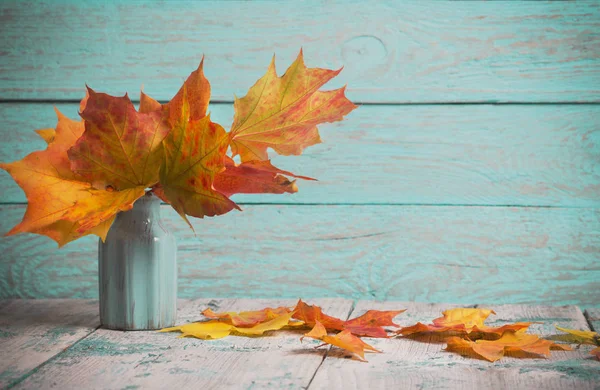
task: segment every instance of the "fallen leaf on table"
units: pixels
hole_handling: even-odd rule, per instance
[[[264,332],[282,329],[283,327],[288,326],[294,312],[284,314],[280,315],[266,322],[261,323],[252,327],[247,328],[241,327],[233,327],[233,330],[237,333],[248,335],[262,335]]]
[[[500,359],[508,352],[519,352],[536,355],[550,356],[550,349],[571,350],[569,346],[556,344],[551,341],[542,339],[536,335],[528,334],[523,331],[507,331],[498,340],[479,340],[473,341],[457,337],[450,337],[447,341],[447,346],[446,351],[455,352],[468,356],[473,353],[489,361],[494,362]]]
[[[319,321],[327,330],[348,330],[353,334],[359,336],[382,338],[388,338],[387,332],[382,326],[391,326],[398,327],[398,325],[393,323],[393,318],[406,310],[392,311],[387,311],[369,310],[364,314],[356,318],[346,321],[324,314],[319,306],[307,304],[301,300],[299,300],[294,310],[296,313],[293,318],[303,321],[308,326],[313,326]]]
[[[294,313],[293,318],[304,322],[308,326],[313,326],[319,321],[326,329],[335,330],[343,330],[345,322],[343,320],[324,314],[319,306],[307,304],[300,299],[294,309]]]
[[[575,343],[584,344],[596,345],[600,345],[600,335],[593,331],[584,331],[565,328],[558,326],[554,326],[559,330],[574,336],[573,339]]]
[[[290,308],[284,307],[270,308],[268,307],[264,309],[256,311],[232,312],[215,313],[209,308],[203,311],[202,313],[206,318],[217,319],[233,325],[237,327],[251,327],[258,324],[275,318],[281,315],[291,312]]]
[[[533,322],[521,322],[505,325],[498,327],[487,327],[484,323],[490,314],[495,314],[494,310],[471,308],[456,308],[444,311],[442,317],[433,320],[433,325],[427,325],[420,322],[412,326],[402,328],[396,332],[405,336],[420,333],[433,333],[466,334],[477,333],[500,336],[507,331],[517,331],[527,329]]]
[[[218,321],[217,319],[205,322],[195,322],[183,325],[161,329],[159,332],[173,332],[178,331],[182,333],[181,337],[193,337],[201,339],[217,339],[225,337],[229,335],[233,329],[233,325]]]
[[[571,329],[555,326],[559,330],[567,333],[572,336],[572,340],[567,340],[574,343],[594,345],[599,347],[592,350],[590,353],[596,356],[597,359],[600,360],[600,336],[597,332],[591,331],[584,331]]]
[[[237,327],[227,323],[218,320],[214,320],[203,322],[196,322],[178,326],[161,329],[159,332],[173,332],[178,331],[182,333],[181,337],[193,337],[201,339],[217,339],[225,337],[233,333],[244,335],[253,336],[261,335],[268,331],[278,330],[289,325],[293,312],[280,315],[274,318],[269,321],[258,324],[252,327]]]
[[[386,331],[382,326],[387,326],[400,327],[393,322],[394,317],[404,312],[406,310],[390,311],[369,310],[364,314],[358,317],[349,320],[344,323],[344,329],[350,331],[353,335],[380,338],[387,338],[388,336]]]
[[[304,337],[308,337],[322,341],[325,343],[316,348],[328,344],[333,345],[346,350],[358,356],[360,360],[366,362],[364,357],[365,351],[381,352],[363,341],[358,337],[352,334],[349,330],[345,330],[333,336],[328,335],[325,326],[317,320],[312,330],[304,335]]]

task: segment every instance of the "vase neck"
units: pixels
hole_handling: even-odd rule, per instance
[[[160,199],[150,193],[148,193],[136,201],[132,209],[128,211],[119,213],[116,218],[119,222],[138,221],[148,221],[146,222],[156,221],[161,218],[160,211]]]

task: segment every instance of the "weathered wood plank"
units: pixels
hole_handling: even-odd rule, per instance
[[[59,300],[0,300],[0,388],[4,388],[16,383],[37,367],[63,351],[91,333],[99,326],[98,307],[97,301],[81,300]]]
[[[591,329],[599,333],[600,333],[600,308],[590,308],[585,311],[585,315],[587,320],[590,325]]]
[[[325,203],[464,204],[493,205],[554,205],[580,207],[600,207],[600,149],[600,105],[541,106],[537,105],[515,106],[449,106],[363,106],[351,114],[346,122],[322,126],[323,144],[308,148],[302,156],[274,157],[274,164],[297,173],[318,178],[318,182],[299,181],[300,192],[292,195],[240,195],[233,198],[241,202]],[[0,161],[14,161],[45,145],[32,129],[55,126],[56,120],[51,104],[0,104],[0,115],[4,120],[1,130]],[[24,194],[5,171],[0,171],[1,202],[26,202]],[[231,105],[213,105],[211,109],[212,119],[228,127],[234,113]],[[57,106],[67,115],[77,119],[77,104]]]
[[[344,67],[342,74],[332,87],[348,84],[349,96],[358,102],[577,101],[598,101],[600,96],[600,37],[597,33],[600,23],[598,1],[558,2],[511,2],[509,6],[495,2],[419,2],[327,2],[323,1],[297,2],[251,2],[184,1],[164,3],[149,1],[49,1],[24,2],[3,0],[0,10],[2,37],[0,41],[0,95],[5,99],[78,99],[84,83],[116,95],[128,91],[133,94],[144,84],[149,94],[164,100],[172,97],[185,77],[196,67],[202,54],[206,55],[206,73],[212,83],[214,99],[232,101],[234,93],[240,96],[264,73],[273,54],[277,53],[277,67],[282,72],[295,57],[300,47],[304,48],[309,66]]]
[[[326,206],[254,206],[216,218],[192,219],[197,237],[169,206],[163,206],[165,223],[177,237],[179,253],[179,295],[186,298],[211,296],[256,298],[340,296],[349,298],[441,302],[451,300],[458,303],[476,302],[556,304],[574,304],[594,308],[599,301],[600,209],[473,207]],[[45,237],[30,235],[19,235],[0,239],[0,297],[97,297],[97,243],[93,237],[82,238],[58,250],[54,242]],[[0,206],[0,231],[6,231],[21,219],[25,205]]]
[[[384,352],[380,354],[369,354],[367,364],[350,359],[341,359],[346,355],[332,349],[311,384],[310,389],[341,388],[400,388],[407,389],[452,388],[471,389],[494,388],[527,389],[535,388],[554,389],[572,388],[583,389],[594,389],[597,384],[598,362],[591,360],[588,347],[569,352],[555,351],[549,359],[521,359],[507,357],[495,363],[444,352],[445,343],[426,339],[420,341],[400,338],[396,339],[366,339],[370,344]],[[558,307],[537,307],[521,305],[491,306],[499,314],[489,323],[499,324],[518,321],[544,321],[544,324],[532,326],[532,332],[546,336],[553,333],[554,324],[569,327],[586,329],[587,325],[580,310],[576,306]],[[397,317],[395,321],[403,326],[413,325],[416,321],[428,322],[441,315],[441,311],[452,306],[411,303],[359,301],[351,316],[355,317],[369,309],[392,310],[403,307],[408,308],[407,312]]]
[[[227,389],[276,387],[281,388],[297,388],[306,387],[323,359],[326,350],[314,350],[300,343],[299,337],[304,331],[280,331],[270,337],[246,337],[230,336],[223,339],[206,341],[190,338],[177,338],[177,334],[141,331],[137,332],[122,332],[100,329],[93,334],[41,368],[15,389],[78,388],[93,389],[154,388],[199,389]],[[200,311],[208,307],[220,311],[236,311],[261,309],[268,306],[294,305],[296,300],[215,300],[205,299],[184,302],[179,308],[179,323],[196,321],[202,318]],[[331,315],[346,318],[351,310],[352,302],[344,299],[320,299],[314,301]]]

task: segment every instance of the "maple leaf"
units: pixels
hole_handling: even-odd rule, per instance
[[[515,332],[513,331],[507,331],[498,340],[478,340],[474,341],[468,340],[458,337],[450,337],[447,341],[447,351],[456,352],[464,355],[469,356],[473,353],[489,361],[494,362],[498,360],[504,356],[506,352],[521,353],[548,356],[551,354],[550,349],[570,350],[569,346],[556,344],[551,341],[542,339],[536,335],[526,334],[524,330]]]
[[[261,335],[266,332],[281,329],[288,325],[294,312],[289,312],[277,316],[268,321],[257,324],[251,327],[238,327],[228,323],[217,320],[213,320],[205,322],[196,322],[179,326],[166,328],[159,330],[159,332],[171,332],[178,331],[182,333],[181,337],[194,337],[202,339],[216,339],[225,337],[233,333],[241,335],[254,336]]]
[[[328,329],[335,330],[343,330],[345,322],[343,320],[324,314],[319,306],[307,304],[300,299],[294,309],[294,318],[304,322],[308,326],[314,326],[318,322],[320,323]]]
[[[234,331],[239,334],[255,336],[260,335],[268,331],[278,330],[283,328],[289,325],[292,317],[294,313],[290,312],[288,313],[282,314],[268,321],[260,323],[252,327],[234,327]]]
[[[234,101],[234,120],[230,131],[233,156],[240,154],[242,162],[268,159],[267,148],[270,147],[281,155],[298,155],[307,147],[321,142],[319,134],[316,126],[321,123],[338,121],[357,107],[344,96],[345,88],[329,91],[319,91],[320,87],[339,74],[341,70],[331,70],[316,68],[305,68],[302,49],[298,56],[282,77],[277,76],[274,57],[266,74],[249,89],[247,95]]]
[[[364,314],[358,317],[349,320],[344,323],[344,329],[349,331],[353,334],[359,336],[382,338],[387,338],[388,336],[386,331],[382,326],[387,326],[400,327],[393,322],[394,317],[404,312],[406,310],[390,311],[369,310]]]
[[[212,319],[217,319],[233,325],[237,327],[251,327],[263,322],[273,319],[281,315],[291,312],[290,308],[284,307],[271,308],[267,307],[267,308],[257,311],[229,312],[219,313],[215,313],[209,308],[203,311],[202,314],[206,317]]]
[[[211,93],[211,87],[203,72],[204,56],[197,69],[191,73],[175,96],[165,106],[168,113],[169,121],[173,124],[179,122],[182,117],[189,115],[189,119],[193,121],[201,119],[205,117],[209,102]]]
[[[195,322],[178,326],[160,329],[159,332],[175,332],[177,331],[182,333],[180,337],[193,337],[201,339],[217,339],[225,337],[231,334],[233,325],[216,320],[204,322]]]
[[[148,113],[163,110],[166,114],[168,122],[173,126],[179,122],[184,115],[188,115],[190,120],[198,120],[205,117],[210,99],[211,89],[210,85],[203,72],[204,56],[197,69],[191,73],[175,96],[166,104],[163,105],[141,91],[139,112],[144,113]]]
[[[508,331],[516,331],[528,328],[533,322],[520,322],[512,324],[508,324],[498,327],[487,327],[484,322],[490,314],[495,314],[494,310],[473,308],[455,308],[442,312],[443,316],[433,320],[433,325],[427,325],[420,322],[414,325],[408,327],[404,327],[396,332],[405,336],[420,333],[460,333],[467,334],[480,333],[486,335],[494,335],[499,336]]]
[[[568,341],[580,344],[585,344],[594,345],[598,348],[593,349],[590,353],[596,356],[597,359],[600,360],[600,336],[597,332],[591,331],[584,331],[565,328],[558,326],[555,327],[559,330],[568,333],[573,338]]]
[[[74,144],[84,131],[83,121],[73,121],[55,109],[58,119],[54,139],[45,150],[31,153],[22,160],[8,164],[0,164],[0,167],[8,171],[26,194],[28,201],[27,209],[22,221],[6,234],[10,235],[27,232],[45,235],[56,241],[60,246],[88,234],[96,234],[104,240],[117,211],[131,209],[136,195],[143,196],[143,189],[129,189],[128,194],[139,191],[132,196],[124,197],[124,193],[116,191],[102,195],[108,204],[92,204],[88,201],[98,193],[87,182],[71,171],[67,151]],[[78,218],[68,218],[68,215],[77,215],[92,218],[94,222],[87,219],[85,227],[81,226]],[[98,218],[98,213],[103,215]]]
[[[225,155],[224,160],[225,170],[217,174],[213,183],[215,189],[226,196],[230,196],[237,193],[255,194],[260,193],[272,193],[276,194],[289,193],[295,193],[298,189],[294,181],[291,181],[283,175],[294,177],[307,180],[316,180],[308,177],[299,176],[287,171],[281,170],[273,166],[270,161],[249,161],[238,165],[229,157]]]
[[[318,345],[317,348],[327,344],[333,345],[346,350],[358,356],[360,360],[366,362],[364,355],[365,354],[365,350],[375,352],[381,352],[363,341],[358,337],[354,335],[348,330],[344,330],[333,336],[328,335],[327,332],[326,327],[317,320],[316,320],[314,326],[311,331],[305,334],[304,337],[308,337],[322,341],[326,344]]]
[[[110,188],[120,190],[137,187],[149,187],[158,182],[159,166],[163,159],[163,149],[161,144],[170,129],[163,119],[162,111],[142,113],[136,111],[128,96],[115,97],[102,93],[97,93],[88,87],[89,96],[85,109],[80,114],[85,122],[85,132],[68,152],[72,170],[90,182],[97,190]]]
[[[140,99],[140,113],[160,113],[171,130],[163,142],[165,158],[159,173],[160,184],[153,186],[153,192],[164,201],[170,204],[188,224],[193,229],[186,215],[200,218],[224,214],[239,207],[225,195],[214,188],[213,183],[217,174],[224,170],[223,160],[229,145],[229,137],[221,126],[211,121],[206,112],[210,98],[210,85],[203,72],[203,59],[199,66],[186,80],[178,92],[167,104],[163,105],[142,92]]]
[[[213,188],[214,176],[223,169],[223,159],[228,146],[226,134],[223,128],[210,120],[210,116],[206,116],[198,120],[190,120],[190,110],[184,95],[184,103],[181,118],[172,128],[169,134],[163,142],[165,153],[165,160],[160,170],[160,182],[163,195],[186,222],[191,225],[186,215],[202,218],[208,216],[220,215],[239,208],[236,204],[224,195]]]

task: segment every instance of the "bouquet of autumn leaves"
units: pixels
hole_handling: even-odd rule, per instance
[[[306,147],[320,143],[317,124],[341,120],[356,107],[345,96],[345,88],[329,91],[318,90],[341,71],[305,67],[301,50],[297,58],[282,77],[277,76],[273,59],[266,74],[249,89],[247,95],[234,101],[234,120],[229,132],[212,120],[207,112],[211,88],[203,73],[203,60],[168,104],[161,104],[142,92],[138,111],[127,96],[115,97],[89,89],[80,105],[80,121],[71,120],[57,110],[58,122],[55,129],[44,129],[36,131],[48,142],[46,150],[33,152],[20,161],[1,165],[26,193],[28,204],[24,219],[6,235],[28,232],[45,235],[56,241],[61,246],[84,235],[95,234],[104,240],[117,213],[131,209],[135,201],[149,190],[172,206],[191,227],[187,216],[199,217],[220,215],[239,208],[229,197],[237,193],[292,193],[297,191],[296,183],[287,177],[310,179],[273,167],[266,152],[269,147],[280,155],[299,155]],[[242,161],[238,164],[233,160],[236,155]]]

